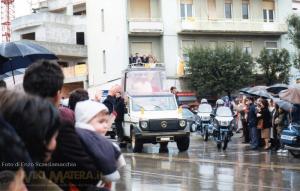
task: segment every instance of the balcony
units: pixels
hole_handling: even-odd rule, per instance
[[[41,41],[30,41],[32,42],[40,45],[46,48],[52,52],[59,57],[60,56],[78,58],[87,58],[87,46],[83,45],[68,44],[62,43],[47,42]]]
[[[183,34],[234,34],[257,35],[279,35],[287,33],[288,29],[287,28],[287,24],[283,23],[275,22],[263,22],[263,20],[256,20],[258,21],[250,20],[232,19],[228,20],[228,19],[204,20],[197,18],[192,17],[187,19],[180,21],[180,27],[178,33]]]
[[[62,68],[65,78],[64,84],[65,83],[69,83],[81,81],[86,81],[87,79],[87,65],[85,64],[80,64],[82,65],[78,65],[66,67]]]
[[[84,26],[81,28],[85,29],[86,23],[86,16],[70,16],[62,14],[51,13],[47,12],[42,12],[44,13],[38,13],[24,16],[17,18],[12,21],[12,30],[15,31],[21,30],[27,28],[35,27],[47,24],[51,24],[51,23],[55,24],[73,26]]]
[[[155,36],[159,36],[163,34],[163,22],[158,18],[150,18],[146,19],[128,19],[129,27],[129,35],[138,35]]]

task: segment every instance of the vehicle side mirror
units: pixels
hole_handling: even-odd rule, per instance
[[[211,119],[212,118],[215,118],[215,115],[214,114],[210,114]]]

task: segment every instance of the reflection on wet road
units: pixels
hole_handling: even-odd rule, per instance
[[[121,171],[121,180],[114,186],[114,190],[127,191],[150,191],[155,190],[159,191],[218,190],[222,191],[239,190],[247,191],[252,190],[300,190],[300,161],[287,154],[283,154],[279,155],[270,151],[250,151],[247,145],[239,143],[240,141],[238,137],[234,138],[226,152],[221,151],[217,151],[215,143],[211,141],[205,143],[200,136],[194,134],[188,152],[178,153],[177,146],[173,143],[169,144],[169,153],[158,153],[158,146],[149,144],[144,146],[144,153],[139,154],[130,152],[130,150],[123,150],[128,165]]]

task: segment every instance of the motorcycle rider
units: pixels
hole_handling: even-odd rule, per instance
[[[225,103],[224,102],[222,99],[219,99],[216,101],[216,105],[214,109],[213,110],[213,114],[216,115],[216,112],[219,107],[224,106]]]
[[[208,104],[208,103],[207,99],[203,98],[203,100],[202,98],[200,103],[203,104]]]

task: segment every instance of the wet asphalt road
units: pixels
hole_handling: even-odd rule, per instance
[[[300,190],[300,159],[294,159],[290,154],[279,154],[269,151],[254,151],[250,150],[248,145],[240,143],[243,141],[238,137],[242,134],[236,134],[230,143],[226,151],[218,151],[215,142],[212,141],[204,142],[200,135],[192,134],[190,147],[188,151],[183,153],[179,153],[175,143],[169,143],[169,153],[158,153],[159,145],[145,144],[143,153],[133,153],[128,149],[124,149],[123,151],[127,164],[125,168],[121,170],[121,180],[113,186],[113,190],[122,191],[177,191],[218,190],[222,191],[239,190],[243,191],[254,190],[292,190],[296,191]]]

